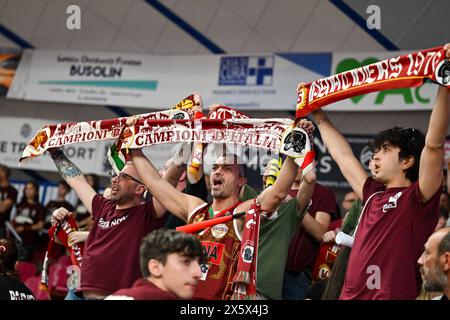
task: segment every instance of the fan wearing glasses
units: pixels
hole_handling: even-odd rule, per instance
[[[139,259],[139,249],[141,240],[150,232],[163,226],[166,210],[155,198],[145,201],[144,196],[146,188],[140,180],[133,163],[128,162],[119,174],[111,176],[111,192],[109,200],[97,194],[87,182],[84,176],[76,166],[68,159],[60,149],[51,149],[50,154],[61,175],[74,190],[89,212],[92,212],[94,222],[86,242],[82,263],[80,288],[69,293],[66,299],[71,300],[94,299],[101,299],[120,289],[131,287],[135,281],[141,278]],[[170,170],[167,170],[163,178],[174,186],[183,172],[176,166],[172,166]],[[58,221],[71,214],[65,208],[60,208],[53,213],[54,221]]]
[[[450,89],[440,85],[430,117],[426,136],[414,128],[404,129],[397,127],[379,133],[373,140],[372,177],[368,175],[359,161],[354,155],[350,146],[343,136],[333,125],[322,110],[314,111],[313,115],[325,144],[344,176],[365,206],[362,212],[348,264],[345,281],[339,299],[356,299],[363,300],[386,299],[407,300],[416,298],[420,290],[419,275],[416,263],[422,252],[424,244],[435,228],[439,215],[439,200],[442,186],[444,159],[444,146],[450,115]],[[450,60],[450,43],[444,46],[446,58]]]

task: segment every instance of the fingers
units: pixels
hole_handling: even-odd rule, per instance
[[[448,43],[444,45],[444,49],[446,52],[446,57],[449,58],[450,58],[450,43]]]
[[[126,126],[134,126],[137,122],[139,118],[139,116],[131,116],[127,118],[126,122]]]
[[[71,215],[71,211],[70,213],[66,208],[62,207],[61,207],[57,209],[52,213],[51,223],[53,224],[62,220],[66,217]]]

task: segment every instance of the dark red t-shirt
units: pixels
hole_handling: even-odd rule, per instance
[[[286,266],[286,270],[292,272],[298,272],[303,271],[307,268],[312,269],[320,249],[320,242],[316,241],[313,237],[306,232],[301,224],[291,241],[289,247],[288,258]],[[317,183],[316,182],[311,199],[311,203],[308,212],[314,219],[317,212],[322,211],[327,213],[331,216],[331,220],[337,219],[337,205],[334,193],[328,188]]]
[[[93,198],[92,205],[93,217],[94,221],[85,245],[81,269],[81,290],[103,290],[111,293],[123,288],[130,288],[136,280],[142,277],[139,262],[139,250],[142,239],[150,232],[163,226],[164,217],[156,219],[152,200],[132,208],[120,210],[116,210],[116,203],[97,195]]]
[[[21,225],[24,226],[31,226],[41,221],[44,221],[45,211],[44,207],[39,203],[35,203],[21,202],[17,207],[16,216],[14,219],[14,225],[17,226]],[[39,233],[30,229],[21,233],[20,235],[24,244],[33,244],[37,237],[38,234]]]
[[[365,203],[372,194],[382,191],[371,198],[366,205],[357,230],[349,261],[345,280],[340,299],[359,299],[364,300],[383,299],[396,300],[415,299],[418,294],[420,280],[417,261],[423,250],[424,244],[435,228],[439,214],[439,205],[440,189],[425,203],[420,202],[420,193],[418,181],[408,187],[388,188],[369,177],[363,186],[363,202]],[[380,281],[378,286],[376,278],[378,273]]]
[[[170,292],[164,291],[146,279],[140,279],[135,282],[131,288],[126,289],[122,289],[117,291],[107,298],[107,300],[127,300],[131,299],[138,300],[178,300],[178,297],[174,294]]]
[[[0,201],[3,201],[7,199],[10,199],[14,202],[12,203],[15,204],[17,200],[17,196],[18,192],[17,191],[13,186],[10,185],[6,187],[0,187]],[[10,214],[12,209],[12,205],[11,207],[7,212],[1,213],[0,214],[0,228],[2,228],[5,226],[5,222],[10,220]]]

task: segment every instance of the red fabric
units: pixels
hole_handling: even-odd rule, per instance
[[[329,278],[330,274],[336,258],[340,250],[340,247],[334,243],[335,242],[326,244],[322,241],[320,245],[319,253],[313,268],[313,275],[312,280],[315,281],[323,280]],[[327,231],[332,231],[336,229],[341,227],[343,219],[339,219],[330,223],[330,225]]]
[[[419,186],[417,182],[406,188],[388,188],[368,177],[363,188],[363,202],[366,202],[371,195],[378,191],[382,191],[371,199],[362,215],[349,259],[344,285],[341,294],[341,299],[354,299],[371,300],[375,299],[400,300],[415,299],[420,290],[420,280],[417,261],[423,250],[424,244],[435,228],[439,215],[439,207],[440,189],[436,192],[428,202],[421,204]],[[367,285],[368,281],[373,284],[374,266],[379,267],[380,275],[380,287],[375,290]]]
[[[116,203],[97,195],[93,199],[92,204],[94,221],[86,243],[81,270],[81,290],[101,290],[112,293],[121,288],[130,288],[135,281],[141,277],[139,258],[139,249],[142,238],[155,229],[161,228],[164,222],[164,217],[157,219],[155,213],[152,200],[132,208],[121,210],[116,209]]]
[[[234,227],[233,220],[224,223],[214,226],[203,231],[197,237],[201,242],[208,259],[208,263],[202,266],[202,277],[199,282],[195,293],[193,299],[208,300],[229,300],[233,292],[233,286],[232,281],[236,271],[241,242],[235,232]],[[188,223],[192,223],[196,221],[209,219],[209,206],[204,206],[190,216]],[[226,213],[231,215],[231,212]]]
[[[22,282],[24,282],[29,278],[36,275],[36,273],[37,269],[35,264],[31,262],[23,261],[19,261],[16,266],[16,270]]]
[[[116,297],[109,297],[114,299],[115,298],[120,299],[119,296],[131,298],[135,300],[178,300],[178,298],[175,294],[162,290],[151,282],[146,279],[140,279],[135,282],[131,288],[118,290],[111,295]]]
[[[243,231],[241,246],[236,274],[235,275],[233,281],[235,285],[235,289],[232,298],[233,300],[256,299],[256,274],[258,250],[258,245],[260,221],[260,206],[257,204],[255,199],[249,210],[247,211]]]
[[[355,96],[371,92],[389,89],[409,87],[416,87],[422,85],[425,79],[429,79],[433,81],[444,82],[440,77],[435,75],[443,71],[443,67],[450,68],[444,63],[445,53],[442,46],[406,55],[385,60],[372,64],[305,84],[298,94],[296,118],[301,118],[313,111],[331,103]],[[450,88],[449,82],[443,84]]]

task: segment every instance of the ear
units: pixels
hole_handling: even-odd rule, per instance
[[[442,270],[446,273],[448,273],[450,270],[450,252],[444,252],[446,253],[442,254],[440,258],[439,258]]]
[[[135,190],[135,193],[138,195],[143,196],[144,193],[146,189],[144,185],[138,185]]]
[[[241,187],[247,183],[247,178],[245,177],[239,177],[239,187]]]
[[[413,166],[415,162],[415,160],[413,156],[409,156],[408,158],[401,160],[402,162],[402,168],[403,170],[407,170]]]
[[[152,259],[148,261],[148,265],[147,265],[150,275],[156,278],[160,278],[161,277],[163,272],[163,268],[162,263],[154,259]]]

